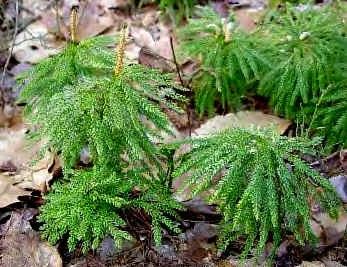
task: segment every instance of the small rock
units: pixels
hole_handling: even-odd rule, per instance
[[[299,265],[296,267],[325,267],[324,263],[323,263],[319,261],[307,262],[309,261],[304,261]]]
[[[117,250],[116,249],[114,241],[111,237],[105,237],[101,243],[101,244],[98,250],[98,253],[100,257],[103,261],[105,261],[110,258],[114,256],[115,256]]]
[[[341,264],[341,263],[334,261],[332,261],[328,259],[322,259],[322,261],[325,265],[327,267],[343,267],[346,266]]]
[[[88,147],[85,147],[81,150],[80,155],[80,160],[83,164],[87,165],[91,163],[91,157],[90,152]]]
[[[273,115],[265,114],[261,112],[257,111],[242,111],[235,113],[230,113],[226,115],[222,116],[216,116],[206,122],[202,125],[196,131],[195,129],[194,137],[201,137],[210,135],[215,134],[224,130],[241,127],[242,128],[248,128],[255,127],[259,128],[274,127],[279,134],[283,134],[287,130],[291,123],[290,121],[277,117]]]
[[[194,198],[194,199],[186,201],[183,202],[183,204],[189,211],[200,214],[211,215],[216,215],[220,214],[216,211],[216,206],[210,205],[209,205],[204,201],[200,198]]]
[[[20,74],[25,71],[29,70],[32,66],[33,65],[24,62],[22,63],[20,63],[11,68],[9,72],[13,75],[16,76]]]
[[[258,264],[257,259],[253,258],[247,259],[241,262],[239,259],[236,259],[232,257],[231,256],[228,260],[231,267],[240,267],[238,266],[247,267],[264,267],[267,265],[264,263],[259,263]]]
[[[331,183],[335,188],[339,196],[344,203],[347,203],[347,176],[343,175],[340,175],[330,178],[330,181]]]
[[[62,267],[62,261],[58,252],[57,249],[46,242],[41,240],[38,233],[31,228],[30,220],[39,212],[34,209],[27,209],[23,211],[14,211],[8,221],[0,227],[0,233],[2,237],[0,240],[0,249],[1,253],[0,262],[0,266],[13,267],[26,266]]]
[[[155,247],[155,251],[161,256],[167,258],[168,258],[172,261],[173,260],[177,260],[178,257],[174,247],[169,245],[162,245],[158,247]]]
[[[186,239],[190,242],[202,241],[206,241],[217,236],[217,225],[203,222],[198,222],[200,223],[196,223],[193,229],[186,232]]]
[[[135,240],[126,240],[122,243],[122,247],[118,249],[115,245],[114,239],[112,237],[108,236],[104,238],[99,247],[97,250],[97,253],[102,261],[107,261],[111,259],[116,256],[116,255],[122,251],[126,251],[131,249],[135,246],[136,242]]]

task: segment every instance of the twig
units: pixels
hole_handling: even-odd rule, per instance
[[[16,12],[15,23],[15,27],[12,42],[10,49],[10,51],[3,69],[2,77],[1,78],[0,85],[3,85],[5,78],[5,74],[6,74],[9,63],[12,56],[13,51],[15,44],[16,37],[18,32],[18,25],[19,7],[19,0],[16,0]],[[3,101],[2,92],[0,90],[1,102]]]
[[[58,36],[62,35],[61,34],[60,20],[59,7],[59,0],[55,0],[54,7],[56,14],[55,18],[56,20],[57,28]]]
[[[184,81],[183,81],[180,70],[177,60],[175,52],[173,43],[173,39],[171,35],[170,37],[170,45],[171,49],[174,62],[174,63],[176,67],[176,71],[178,75],[180,82],[183,88],[184,87],[185,87]]]
[[[177,61],[176,54],[174,49],[173,40],[172,36],[170,36],[170,46],[174,62],[174,63],[176,67],[176,71],[178,75],[181,85],[185,88],[186,86],[182,78],[179,65]],[[192,130],[191,116],[190,107],[191,101],[189,98],[189,102],[187,106],[187,114],[188,120],[189,136],[191,136]]]

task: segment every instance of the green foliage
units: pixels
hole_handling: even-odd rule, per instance
[[[316,9],[309,7],[301,11],[292,7],[287,7],[287,12],[284,14],[275,18],[272,22],[266,23],[263,28],[263,38],[268,48],[268,58],[272,58],[274,68],[264,76],[260,83],[259,92],[264,95],[270,97],[270,101],[276,112],[289,118],[296,119],[302,108],[308,106],[312,106],[312,109],[306,109],[308,118],[313,114],[314,107],[319,100],[323,92],[330,85],[335,83],[336,76],[341,70],[341,65],[346,59],[347,39],[345,36],[345,26],[342,19],[330,6],[324,8]]]
[[[83,147],[87,146],[93,159],[94,164],[118,167],[122,156],[125,152],[131,162],[149,157],[151,161],[155,159],[156,149],[151,140],[157,134],[151,127],[152,122],[159,129],[169,131],[169,125],[165,115],[156,104],[160,103],[172,107],[171,103],[167,99],[175,99],[179,98],[169,86],[169,75],[162,75],[155,70],[145,68],[139,65],[132,65],[124,68],[123,75],[119,78],[105,77],[79,80],[74,86],[67,86],[61,91],[57,91],[44,106],[37,108],[28,117],[32,123],[39,125],[38,138],[46,138],[51,148],[60,153],[66,168],[70,168],[74,166]],[[151,123],[144,123],[144,118],[148,119]]]
[[[34,133],[35,137],[46,141],[48,147],[63,158],[63,171],[65,180],[55,186],[53,191],[47,196],[47,201],[41,210],[40,219],[44,224],[43,229],[45,237],[52,242],[56,242],[67,233],[69,237],[69,250],[81,243],[84,251],[97,247],[101,239],[108,234],[113,236],[117,244],[129,236],[124,229],[124,223],[120,214],[120,210],[142,209],[151,216],[155,242],[160,242],[162,224],[177,232],[177,228],[172,219],[180,206],[171,196],[166,184],[163,167],[159,160],[161,156],[153,141],[159,137],[159,131],[170,132],[169,122],[158,104],[171,108],[177,108],[173,101],[182,99],[176,92],[171,82],[170,75],[165,75],[154,69],[149,69],[137,64],[123,66],[123,59],[126,33],[124,31],[118,48],[117,61],[114,68],[113,56],[105,51],[95,57],[82,47],[94,41],[84,41],[79,45],[71,44],[60,54],[41,63],[31,72],[20,99],[29,103],[32,108],[27,113],[27,120],[38,126]],[[91,157],[93,167],[88,169],[75,170],[82,149],[87,149]],[[135,188],[140,191],[138,195],[131,194]]]
[[[329,151],[333,148],[344,148],[347,144],[347,86],[346,82],[347,80],[347,76],[345,80],[332,86],[328,87],[317,104],[309,126],[309,133],[316,135],[324,136],[327,144],[326,150]],[[343,71],[346,73],[347,69],[346,67]]]
[[[323,206],[333,217],[337,217],[337,209],[340,203],[330,182],[308,166],[301,158],[301,154],[314,154],[313,146],[317,140],[312,141],[304,139],[283,137],[270,130],[258,130],[232,129],[210,137],[191,140],[191,151],[181,157],[179,166],[174,173],[175,178],[189,172],[189,177],[185,186],[192,188],[192,194],[196,194],[212,188],[211,202],[218,203],[224,218],[223,221],[220,239],[223,248],[230,242],[241,236],[246,238],[243,257],[255,246],[257,255],[264,251],[266,242],[272,238],[275,250],[278,246],[284,229],[294,233],[295,237],[301,244],[307,241],[315,241],[310,225],[310,204],[315,201]]]
[[[269,68],[269,64],[262,55],[258,47],[259,43],[252,34],[248,34],[242,31],[231,18],[225,19],[221,19],[210,7],[201,7],[197,8],[197,18],[189,20],[189,24],[181,30],[179,34],[181,38],[181,50],[185,55],[193,57],[199,60],[201,64],[199,71],[193,77],[193,87],[195,91],[195,101],[197,110],[200,114],[207,113],[211,114],[215,111],[216,101],[220,102],[224,110],[234,109],[239,107],[241,102],[241,97],[245,94],[246,86],[250,83],[260,79],[265,70]]]
[[[169,215],[172,219],[175,215],[174,210],[181,209],[180,205],[172,199],[170,192],[158,182],[154,182],[144,178],[142,173],[137,171],[132,170],[125,175],[120,173],[114,172],[107,168],[99,169],[95,167],[91,169],[65,172],[65,181],[54,185],[54,191],[47,196],[45,205],[41,209],[41,213],[39,220],[45,224],[42,228],[44,238],[45,237],[52,243],[56,243],[63,235],[68,234],[68,246],[71,251],[80,243],[85,253],[91,248],[96,249],[104,236],[111,235],[114,239],[117,246],[121,246],[123,240],[131,238],[127,231],[125,220],[119,215],[123,212],[129,212],[135,208],[142,209],[150,215],[152,220],[152,229],[156,243],[160,243],[161,235],[161,227],[165,226],[175,232],[178,232],[178,227],[166,216]],[[133,190],[135,187],[142,192],[140,195],[135,197]]]
[[[180,22],[189,18],[192,16],[193,9],[195,5],[196,5],[198,1],[196,0],[179,0],[181,1],[173,0],[156,0],[156,1],[159,5],[160,9],[162,9],[166,15],[167,14],[170,18],[170,20],[176,24],[179,24]]]
[[[316,1],[308,0],[270,0],[268,4],[268,5],[270,8],[271,9],[276,9],[276,8],[284,6],[290,4],[298,5],[299,4],[314,4],[315,2]]]
[[[27,102],[25,112],[30,113],[33,107],[39,109],[46,106],[51,97],[58,92],[63,91],[64,86],[73,84],[80,77],[101,75],[113,68],[113,56],[107,48],[113,41],[110,37],[97,37],[82,41],[78,44],[69,42],[62,52],[42,61],[29,71],[23,74],[19,79],[26,83],[19,100]]]

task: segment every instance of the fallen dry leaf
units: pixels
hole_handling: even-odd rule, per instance
[[[0,129],[0,169],[5,172],[1,175],[7,178],[10,184],[16,184],[16,188],[19,190],[27,189],[38,190],[44,193],[49,190],[49,183],[53,177],[54,173],[61,168],[61,163],[58,157],[54,154],[49,152],[33,166],[31,161],[36,158],[38,152],[42,146],[42,142],[29,146],[26,139],[26,129],[23,125],[18,127],[18,129]]]
[[[24,63],[37,63],[43,59],[44,59],[59,52],[61,47],[64,45],[64,42],[55,40],[55,37],[49,33],[47,28],[42,22],[38,21],[31,24],[23,31],[18,34],[16,40],[17,45],[13,49],[13,54],[17,61]]]
[[[156,54],[155,52],[148,48],[144,47],[142,47],[139,53],[139,63],[148,67],[155,68],[160,70],[164,72],[173,72],[175,71],[175,67],[174,63]]]
[[[154,26],[150,31],[142,27],[137,27],[135,26],[131,27],[131,35],[138,46],[142,47],[146,47],[152,50],[157,54],[167,59],[172,59],[172,53],[170,45],[170,39],[171,31],[166,25],[162,23],[158,23],[155,28]]]
[[[3,208],[8,206],[8,205],[21,201],[17,198],[20,196],[27,196],[31,194],[29,191],[25,191],[25,190],[14,185],[13,186],[13,181],[11,178],[0,174],[0,208]]]
[[[0,166],[5,165],[10,162],[18,169],[22,169],[26,167],[34,157],[34,156],[39,150],[41,144],[36,144],[30,147],[29,148],[26,139],[26,134],[27,128],[22,124],[17,126],[14,128],[7,128],[0,129]]]
[[[77,30],[77,34],[78,40],[82,40],[91,37],[96,36],[101,33],[112,27],[114,23],[112,12],[109,9],[109,5],[108,1],[78,1],[79,9],[78,23]],[[74,4],[73,1],[64,0],[63,3],[62,14],[63,20],[62,22],[65,37],[69,40],[69,24],[71,8]],[[52,19],[56,19],[51,15],[45,18],[52,23]],[[56,23],[54,20],[52,24]]]
[[[13,211],[10,218],[0,229],[0,234],[2,237],[0,240],[0,248],[2,253],[2,257],[0,257],[0,266],[13,267],[23,266],[24,267],[62,267],[62,261],[58,252],[57,249],[46,242],[40,240],[39,233],[34,231],[31,227],[30,221],[37,214],[37,210],[33,209],[25,209],[24,211]]]
[[[23,0],[22,3],[23,7],[23,11],[28,10],[35,16],[39,16],[43,13],[51,6],[51,2],[46,0]],[[24,14],[27,12],[23,12]]]
[[[238,127],[244,128],[257,127],[263,128],[266,127],[275,127],[275,128],[279,134],[283,134],[288,128],[291,124],[291,122],[273,115],[265,114],[259,111],[241,111],[236,113],[230,113],[224,116],[216,116],[204,123],[201,127],[194,131],[194,136],[197,137],[209,135],[214,134],[227,129]]]
[[[311,225],[313,232],[320,240],[319,246],[323,246],[324,247],[336,244],[344,235],[346,229],[347,223],[347,213],[343,210],[341,210],[339,216],[338,220],[333,219],[325,212],[315,212],[312,216]]]
[[[264,12],[263,10],[243,9],[239,9],[234,11],[236,19],[240,26],[243,30],[249,32],[253,31],[256,27],[259,19],[260,19]]]
[[[49,182],[53,179],[54,173],[61,168],[61,164],[60,160],[56,155],[52,153],[47,151],[45,156],[40,160],[32,167],[28,167],[17,174],[17,175],[13,176],[13,180],[17,181],[17,186],[22,188],[29,189],[38,190],[44,193],[50,190]]]
[[[328,174],[329,176],[338,175],[342,173],[346,173],[347,169],[347,150],[341,150],[333,153],[325,158],[319,160],[312,163],[311,162],[311,167],[315,168],[316,169],[320,172],[322,172]]]
[[[21,113],[19,108],[13,104],[14,100],[12,103],[6,103],[2,109],[0,106],[0,127],[4,127],[6,128],[15,126],[22,123],[22,120],[20,114]]]
[[[70,20],[71,8],[77,5],[79,8],[78,14],[77,37],[78,40],[82,40],[91,37],[96,36],[101,33],[114,26],[114,21],[112,11],[110,10],[111,6],[107,1],[70,1],[64,0],[66,1],[61,1],[58,9],[52,8],[42,14],[40,22],[46,27],[47,31],[59,38],[70,39]]]

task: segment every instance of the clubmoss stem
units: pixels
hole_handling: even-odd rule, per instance
[[[126,39],[128,34],[128,26],[124,26],[122,29],[120,39],[118,44],[116,48],[116,59],[114,71],[115,76],[117,77],[121,74],[123,70],[124,60],[124,56],[126,43]]]
[[[71,41],[74,43],[78,42],[77,41],[77,28],[78,10],[78,6],[74,6],[71,8],[70,21],[70,29]]]

